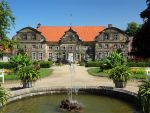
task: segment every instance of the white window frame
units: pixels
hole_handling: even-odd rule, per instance
[[[39,52],[38,54],[38,58],[39,60],[43,60],[43,52]]]
[[[52,59],[53,55],[53,53],[51,52],[49,52],[49,59]]]
[[[36,60],[36,52],[32,52],[32,60]]]

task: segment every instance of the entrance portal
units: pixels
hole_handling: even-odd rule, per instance
[[[75,61],[74,60],[73,53],[68,53],[68,60],[71,62]]]

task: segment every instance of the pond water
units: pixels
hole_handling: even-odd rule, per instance
[[[37,96],[20,100],[17,101],[9,104],[2,108],[0,108],[0,113],[73,113],[71,112],[60,112],[58,109],[61,100],[66,99],[67,99],[67,95],[61,95],[55,94],[57,95],[53,95]],[[113,98],[105,96],[92,95],[86,94],[75,95],[73,98],[74,98],[82,105],[83,109],[82,113],[139,113],[133,106],[126,102]]]

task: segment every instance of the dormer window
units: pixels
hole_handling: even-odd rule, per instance
[[[114,35],[114,40],[118,40],[118,34],[116,32]]]
[[[25,40],[27,40],[27,34],[23,34],[23,35],[22,39]]]
[[[109,40],[109,34],[108,33],[104,33],[104,38],[105,40]]]
[[[31,38],[32,40],[36,40],[36,35],[34,34],[32,34]]]

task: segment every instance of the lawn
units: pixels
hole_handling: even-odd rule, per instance
[[[90,75],[103,77],[107,77],[108,75],[108,74],[101,71],[100,68],[91,68],[87,70],[87,71]]]
[[[52,69],[48,68],[41,68],[40,70],[41,78],[43,78],[51,75],[53,71]],[[16,75],[13,73],[9,73],[11,74],[5,74],[5,80],[17,80],[18,79]]]
[[[140,67],[136,68],[130,68],[130,70],[132,73],[132,74],[131,78],[136,79],[146,79],[146,74],[145,67]],[[89,68],[87,71],[90,75],[104,77],[108,77],[108,74],[109,70],[105,70],[103,71],[99,69],[101,68],[95,68],[97,67],[93,68]]]

